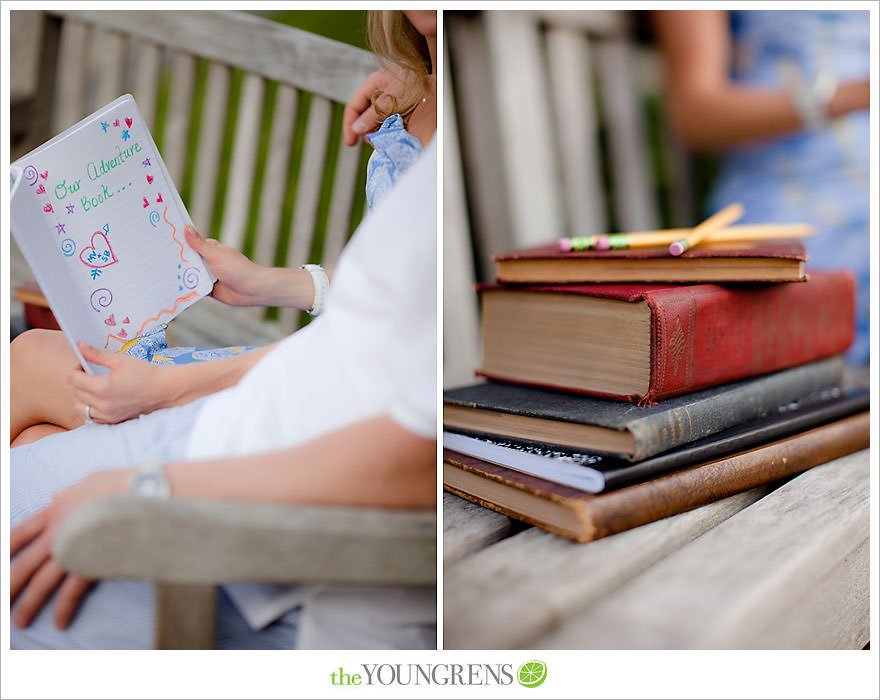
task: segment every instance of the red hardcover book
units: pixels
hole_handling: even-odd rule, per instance
[[[634,285],[573,285],[530,287],[485,286],[480,289],[482,297],[483,362],[478,374],[496,379],[627,400],[659,401],[665,398],[790,367],[844,352],[852,341],[854,330],[854,280],[848,271],[812,272],[807,282],[800,284],[769,284],[727,287],[712,284],[685,286]]]
[[[497,281],[507,283],[542,284],[582,283],[710,283],[804,281],[804,264],[807,258],[803,244],[791,241],[753,241],[738,243],[709,243],[695,247],[678,257],[668,255],[668,246],[625,249],[561,252],[555,243],[506,253],[494,257],[497,267]]]

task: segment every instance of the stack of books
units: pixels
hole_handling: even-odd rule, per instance
[[[444,482],[446,489],[469,500],[578,541],[588,541],[703,505],[743,490],[781,479],[868,446],[868,391],[843,388],[844,363],[841,356],[852,342],[854,330],[854,281],[848,271],[805,272],[805,246],[796,240],[762,240],[774,234],[805,233],[801,227],[722,226],[692,245],[686,231],[645,233],[646,248],[637,234],[581,239],[497,256],[497,283],[479,286],[482,305],[482,364],[477,373],[491,381],[444,392]],[[670,254],[670,241],[684,240],[684,254]]]

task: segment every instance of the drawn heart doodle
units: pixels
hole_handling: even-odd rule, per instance
[[[119,119],[117,119],[113,122],[113,126],[115,127],[119,127],[120,125],[120,123]]]
[[[46,192],[44,185],[41,183],[37,189],[34,191],[38,194],[42,194]]]
[[[151,175],[146,175],[146,179],[148,183],[148,184],[152,184],[154,180],[154,177]]]
[[[133,122],[131,118],[125,118],[125,122],[128,127],[131,127]]]
[[[122,322],[124,324],[128,324],[130,323],[130,319],[129,317],[125,317]]]
[[[118,261],[106,236],[103,232],[97,231],[91,236],[91,245],[82,249],[80,253],[80,259],[82,263],[92,268],[103,268],[118,262]]]
[[[156,203],[163,203],[164,200],[163,199],[161,193],[159,193],[156,200]]]
[[[121,329],[118,333],[119,336],[123,338],[127,337],[127,331],[126,333],[125,329]]]
[[[104,322],[107,326],[111,326],[111,327],[116,325],[115,316],[114,314],[111,314],[108,318],[104,320]]]
[[[150,206],[150,204],[146,197],[143,197],[143,208],[146,208]]]
[[[48,171],[44,171],[43,173],[40,173],[40,177],[45,180],[48,178]]]
[[[48,203],[44,205],[43,210],[44,212],[49,213],[54,213],[54,210],[51,203]]]

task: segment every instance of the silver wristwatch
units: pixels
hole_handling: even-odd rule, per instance
[[[148,460],[139,467],[134,476],[131,484],[130,491],[133,495],[156,498],[169,498],[171,494],[170,485],[165,472],[164,462],[157,460]]]
[[[306,311],[312,316],[317,317],[323,310],[330,285],[329,278],[325,270],[321,265],[313,264],[300,265],[299,269],[307,270],[312,278],[314,289],[314,298],[312,307]]]

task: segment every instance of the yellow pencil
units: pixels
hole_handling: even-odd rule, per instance
[[[667,246],[689,235],[693,228],[674,228],[672,229],[610,234],[583,237],[561,238],[559,242],[559,249],[564,252],[595,249],[600,250],[640,248],[644,247]],[[795,224],[753,224],[728,226],[707,234],[703,243],[732,243],[762,240],[803,238],[815,234],[816,230],[812,225],[801,223]]]
[[[674,256],[678,256],[702,241],[706,235],[734,222],[744,214],[744,207],[738,203],[733,203],[708,218],[696,226],[689,235],[669,245],[669,253]]]

